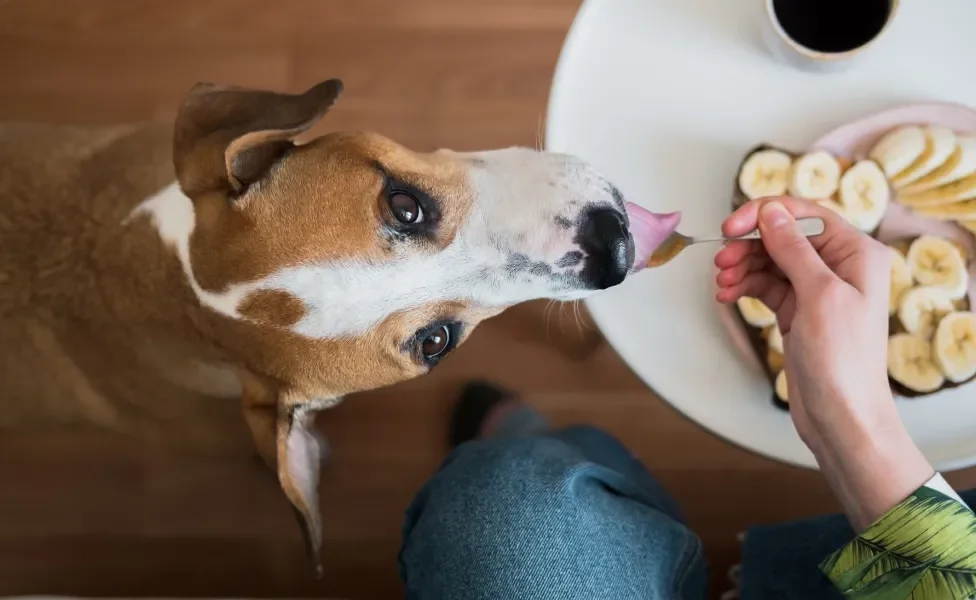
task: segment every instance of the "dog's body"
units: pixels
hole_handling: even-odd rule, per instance
[[[205,320],[184,283],[180,264],[146,220],[122,226],[136,206],[174,181],[171,127],[66,128],[37,125],[0,125],[0,341],[0,379],[4,390],[0,416],[1,426],[91,423],[125,433],[144,434],[160,424],[198,411],[198,403],[210,397],[240,394],[232,363],[199,332]]]
[[[387,385],[425,372],[453,349],[477,323],[515,303],[536,298],[574,299],[618,283],[635,269],[634,240],[620,193],[583,163],[572,158],[518,149],[472,154],[417,154],[372,134],[332,134],[298,146],[291,141],[323,115],[341,92],[337,81],[329,81],[294,96],[202,85],[192,90],[173,127],[69,128],[23,125],[0,126],[0,374],[5,392],[0,403],[0,427],[85,422],[142,436],[165,422],[192,431],[191,414],[218,398],[239,397],[259,452],[278,472],[283,489],[303,519],[313,550],[318,548],[320,533],[316,487],[323,444],[309,427],[314,412],[338,402],[345,394]],[[672,218],[638,243],[637,264],[675,226]]]

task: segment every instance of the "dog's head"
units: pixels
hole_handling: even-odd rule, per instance
[[[572,157],[517,148],[478,153],[434,152],[421,155],[375,134],[334,133],[298,145],[293,140],[321,118],[341,93],[341,83],[331,79],[297,96],[200,84],[192,90],[178,114],[174,146],[176,172],[191,214],[167,218],[188,275],[200,302],[224,317],[251,325],[267,348],[246,367],[280,384],[283,408],[275,438],[282,481],[298,479],[288,469],[315,469],[301,449],[302,461],[281,456],[291,451],[296,419],[289,411],[306,411],[318,401],[389,384],[424,373],[450,353],[480,321],[516,303],[539,298],[576,299],[618,284],[645,262],[653,248],[676,227],[677,216],[656,216],[624,202],[619,191],[584,162]],[[299,510],[314,510],[306,488]]]

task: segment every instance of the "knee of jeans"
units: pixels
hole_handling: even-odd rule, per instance
[[[591,425],[573,425],[560,430],[554,435],[560,439],[568,441],[579,447],[598,448],[612,447],[615,449],[622,449],[628,456],[630,453],[617,438],[604,430]]]
[[[452,531],[440,532],[437,537],[448,539],[471,535],[478,539],[501,528],[534,526],[542,513],[552,514],[560,509],[560,505],[574,501],[571,494],[564,493],[573,478],[574,468],[583,462],[576,451],[560,441],[542,437],[528,437],[488,440],[467,444],[459,449],[457,454],[427,485],[409,512],[408,519],[420,528],[441,527]],[[426,514],[436,514],[438,518],[424,519]]]

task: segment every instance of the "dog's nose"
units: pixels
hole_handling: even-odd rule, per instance
[[[591,288],[606,289],[622,282],[631,268],[634,258],[634,243],[628,231],[624,217],[620,212],[609,208],[601,208],[590,211],[583,220],[579,234],[579,242],[586,255],[582,276]]]

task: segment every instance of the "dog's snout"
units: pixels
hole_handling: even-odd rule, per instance
[[[588,212],[581,223],[578,240],[586,256],[582,275],[591,288],[604,289],[620,284],[625,278],[634,261],[634,245],[623,216],[619,211],[608,208],[600,208]]]

